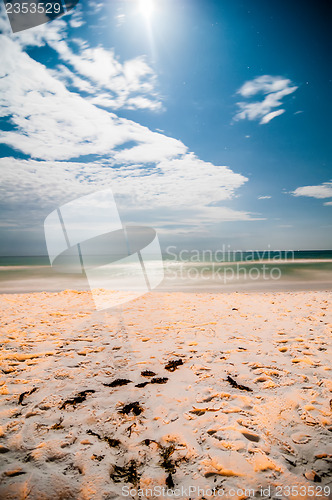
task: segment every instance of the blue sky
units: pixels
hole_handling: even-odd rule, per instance
[[[2,255],[46,254],[43,230],[44,218],[58,206],[89,192],[112,187],[123,222],[154,226],[163,245],[176,245],[188,248],[220,248],[224,243],[235,249],[331,249],[332,174],[331,169],[331,39],[329,25],[328,2],[293,2],[186,0],[130,0],[95,2],[82,0],[70,13],[50,23],[13,35],[3,9],[0,18],[2,55],[0,89],[2,132],[0,138],[2,192],[0,230]]]

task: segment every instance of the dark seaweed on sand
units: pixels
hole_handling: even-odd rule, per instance
[[[230,384],[233,387],[242,390],[250,392],[252,392],[252,389],[248,387],[237,383],[232,377],[228,376],[227,375],[227,380]]]
[[[155,372],[148,370],[144,370],[146,371],[142,371],[141,374],[142,376],[147,377],[152,377],[156,375],[156,373],[153,373]]]
[[[97,433],[89,429],[85,432],[88,434],[96,437],[100,440],[107,442],[110,447],[116,447],[120,445],[121,444],[120,440],[108,437],[109,436],[101,436]]]
[[[60,409],[65,409],[67,405],[71,405],[75,406],[77,404],[85,401],[88,394],[91,393],[95,393],[95,390],[86,390],[79,392],[77,395],[72,398],[70,398],[63,402],[61,406],[60,405]]]
[[[38,387],[35,387],[33,388],[29,391],[28,391],[21,393],[18,400],[18,404],[22,404],[25,397],[30,395],[36,391],[37,391]]]
[[[175,473],[176,469],[174,461],[170,458],[176,449],[174,445],[173,444],[167,447],[162,447],[160,444],[160,455],[162,460],[161,460],[160,464],[167,472],[171,473]]]
[[[171,457],[174,452],[177,449],[174,443],[169,446],[164,446],[152,439],[145,439],[142,443],[148,446],[152,443],[156,444],[159,450],[159,454],[161,459],[159,464],[168,474],[165,481],[167,488],[174,488],[174,483],[172,475],[176,473],[176,468],[180,462],[184,461],[188,461],[184,456],[174,461]]]
[[[154,377],[149,381],[141,383],[135,385],[135,387],[142,388],[149,384],[149,383],[154,384],[163,384],[167,383],[168,379],[167,377]]]
[[[117,465],[113,465],[112,470],[110,474],[111,479],[115,482],[121,482],[130,483],[137,487],[139,482],[140,476],[137,470],[137,464],[135,460],[131,460],[128,464],[122,467]]]
[[[177,360],[172,360],[168,362],[165,366],[165,369],[171,372],[175,371],[176,370],[178,366],[183,365],[183,363],[182,359],[175,359]]]
[[[167,487],[171,489],[175,487],[173,480],[172,475],[170,472],[169,475],[167,477],[165,482]]]
[[[136,416],[141,414],[143,410],[144,409],[140,406],[139,402],[136,401],[136,402],[126,404],[119,412],[123,414],[128,414],[132,411]]]
[[[167,377],[154,377],[156,378],[152,378],[150,382],[152,384],[163,384],[167,383],[168,379]]]
[[[116,387],[126,385],[132,382],[131,380],[125,379],[117,379],[109,383],[103,383],[104,386],[111,387]]]

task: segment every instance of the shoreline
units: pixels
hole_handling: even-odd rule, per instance
[[[189,285],[178,284],[174,287],[161,286],[148,293],[176,293],[203,294],[207,293],[212,294],[249,293],[281,293],[304,292],[311,292],[320,291],[328,293],[332,292],[332,284],[330,280],[322,281],[323,280],[315,281],[310,280],[306,281],[291,281],[281,280],[283,281],[270,283],[262,282],[255,283],[249,282],[237,284],[221,284],[216,283],[208,285],[202,283],[198,285]],[[80,288],[65,287],[55,289],[33,290],[26,288],[21,289],[17,288],[0,288],[0,297],[4,295],[17,295],[22,294],[26,295],[33,294],[48,294],[52,293],[56,294],[73,290],[82,293],[91,293],[87,286]]]
[[[314,292],[316,291],[330,293],[332,292],[332,283],[328,280],[323,282],[319,281],[315,282],[309,281],[293,282],[295,281],[284,281],[279,284],[273,283],[263,283],[265,282],[253,283],[250,287],[249,283],[242,283],[237,285],[233,284],[226,284],[222,286],[215,284],[210,286],[202,284],[195,288],[191,285],[178,285],[177,288],[159,287],[148,293],[158,294],[169,293],[208,294],[218,294],[245,293],[271,293],[271,294],[299,292]],[[0,289],[0,297],[5,295],[54,294],[58,294],[64,292],[73,291],[77,293],[91,293],[88,288],[62,288],[47,290],[16,289]]]
[[[294,291],[327,290],[332,289],[332,261],[328,259],[314,260],[306,260],[300,259],[292,261],[270,261],[266,260],[229,262],[184,262],[164,261],[164,280],[157,288],[158,292],[170,292],[174,291],[212,293],[227,293],[235,291],[243,292],[276,291]],[[90,290],[85,274],[60,273],[49,266],[32,266],[3,266],[0,270],[0,293],[14,293],[59,292],[67,289]],[[115,263],[110,270],[115,276],[119,273],[125,278],[130,278],[132,271],[130,266],[124,267]]]

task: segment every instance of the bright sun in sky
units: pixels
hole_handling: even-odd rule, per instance
[[[142,14],[146,19],[150,19],[154,10],[154,4],[153,0],[139,0],[139,2],[140,10]]]

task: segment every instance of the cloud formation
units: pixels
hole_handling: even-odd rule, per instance
[[[41,26],[12,35],[5,14],[0,12],[0,32],[5,35],[10,35],[10,39],[23,49],[27,47],[40,47],[47,46],[56,51],[61,62],[54,68],[50,72],[67,87],[71,86],[87,94],[87,98],[95,105],[116,110],[121,108],[128,109],[147,109],[153,111],[159,111],[163,109],[161,100],[156,89],[157,85],[157,76],[144,57],[142,56],[127,60],[121,63],[112,49],[108,49],[101,47],[90,47],[86,41],[74,36],[68,38],[68,25],[75,29],[80,27],[84,24],[81,9],[73,9],[67,17],[68,23],[62,18]]]
[[[41,223],[44,216],[58,205],[94,191],[105,189],[105,186],[111,186],[115,194],[120,211],[126,222],[150,224],[159,228],[176,228],[179,224],[191,230],[208,226],[215,223],[225,221],[248,220],[256,218],[248,212],[235,210],[229,207],[217,206],[210,206],[212,201],[216,203],[233,199],[238,188],[245,184],[248,179],[224,166],[216,166],[198,159],[194,154],[188,153],[175,160],[164,160],[148,168],[144,165],[113,166],[111,162],[102,161],[90,163],[25,160],[10,158],[0,159],[3,195],[1,203],[9,210],[14,210],[24,219],[33,217],[36,223]]]
[[[321,199],[328,198],[332,197],[332,181],[331,181],[320,184],[322,185],[307,186],[299,187],[290,193],[294,196],[301,196],[312,197],[317,199]],[[328,202],[324,204],[331,204]]]
[[[274,108],[279,108],[282,104],[282,99],[286,96],[296,91],[298,87],[292,84],[291,80],[277,76],[263,75],[252,80],[245,82],[243,86],[236,93],[249,100],[237,102],[239,110],[234,117],[235,121],[247,119],[250,120],[259,120],[259,124],[267,124],[274,118],[284,113],[285,109],[281,108],[273,111]],[[259,101],[255,100],[251,101],[248,99],[261,94],[263,99]]]
[[[120,107],[150,108],[155,101],[153,95],[154,74],[142,57],[119,64],[114,52],[100,47],[90,48],[81,40],[75,40],[79,50],[75,53],[65,41],[66,23],[62,18],[51,23],[46,31],[44,26],[13,36],[1,35],[0,40],[3,56],[0,72],[0,92],[1,116],[6,117],[10,126],[0,134],[0,142],[27,156],[26,160],[11,157],[1,160],[3,195],[1,203],[7,222],[11,213],[16,215],[9,222],[14,229],[17,221],[42,227],[44,217],[57,206],[85,194],[111,186],[127,222],[150,224],[164,232],[206,231],[209,226],[223,221],[256,220],[257,216],[243,210],[237,210],[220,204],[236,198],[238,189],[249,179],[225,166],[215,165],[201,160],[179,140],[151,130],[134,121],[119,117],[105,106],[105,100],[116,100]],[[43,46],[47,44],[56,50],[62,61],[61,65],[51,69],[29,56],[25,51],[27,46]],[[74,91],[68,83],[69,79],[79,92]]]
[[[143,56],[128,60],[122,64],[116,57],[113,50],[108,50],[102,47],[88,48],[82,47],[78,54],[73,52],[64,40],[54,42],[50,45],[57,51],[61,58],[65,62],[72,68],[63,73],[60,68],[59,76],[67,83],[82,89],[82,81],[85,82],[85,90],[90,96],[90,102],[103,107],[114,109],[124,108],[129,109],[139,109],[162,110],[162,104],[155,89],[157,78],[154,72]]]
[[[99,108],[76,93],[69,91],[64,84],[48,71],[45,66],[29,57],[20,46],[5,36],[0,36],[0,42],[4,53],[0,73],[0,104],[2,108],[0,116],[8,116],[15,128],[2,133],[0,141],[32,157],[47,160],[65,160],[91,154],[117,156],[120,161],[124,162],[129,153],[125,150],[121,153],[115,149],[127,143],[134,141],[137,145],[134,151],[136,161],[140,161],[142,155],[144,161],[153,161],[159,151],[159,158],[176,156],[184,153],[187,149],[182,142],[150,130],[132,121],[120,118],[114,114]]]

